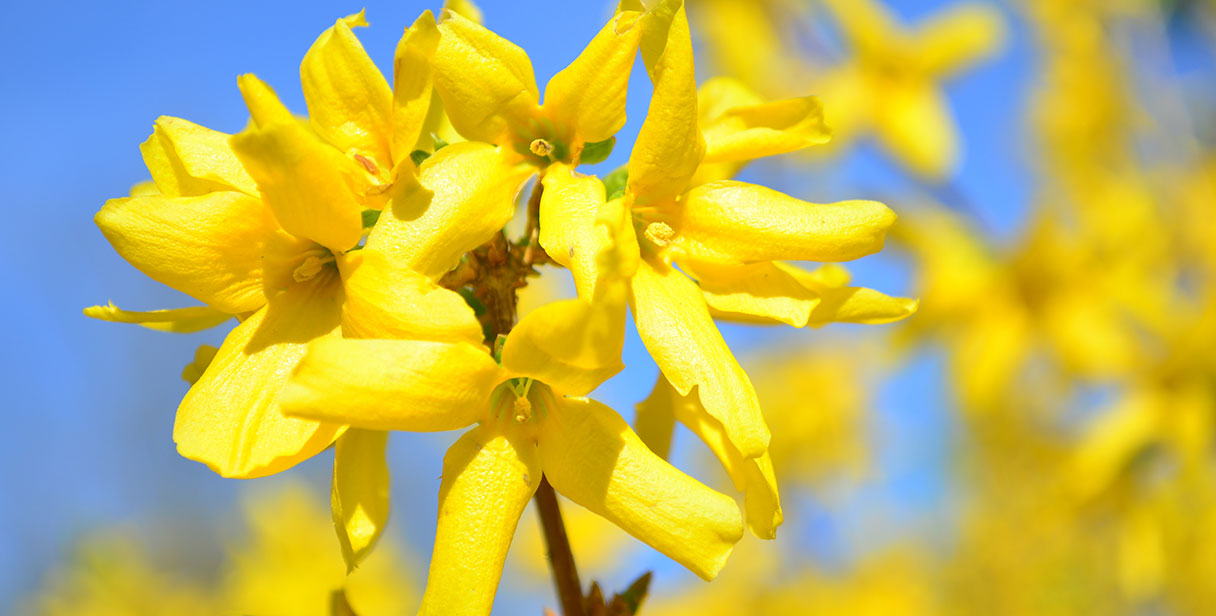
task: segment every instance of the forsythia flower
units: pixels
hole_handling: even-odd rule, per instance
[[[638,11],[619,11],[571,64],[548,81],[542,106],[531,63],[525,51],[453,9],[439,25],[441,38],[434,56],[435,87],[454,128],[464,137],[497,144],[519,155],[525,161],[542,166],[557,160],[576,165],[584,158],[585,145],[609,141],[625,124],[625,94],[641,31],[637,26]],[[594,154],[598,160],[606,156],[611,147],[602,147]]]
[[[717,574],[743,533],[744,518],[734,500],[682,473],[654,452],[663,434],[637,435],[614,410],[584,397],[620,370],[627,306],[663,374],[640,416],[687,424],[717,455],[744,496],[747,524],[759,537],[772,538],[783,519],[768,448],[770,438],[755,392],[716,328],[714,319],[818,326],[835,320],[879,324],[913,313],[917,303],[850,286],[839,265],[808,272],[781,260],[845,261],[878,251],[895,216],[886,206],[868,200],[819,205],[729,179],[745,162],[827,141],[819,100],[809,97],[768,102],[731,80],[713,80],[696,90],[691,40],[682,0],[665,0],[649,10],[628,1],[571,65],[550,80],[541,105],[527,54],[478,24],[474,6],[451,6],[439,24],[425,11],[397,44],[391,88],[349,29],[365,23],[362,13],[339,20],[316,40],[300,67],[309,118],[294,117],[267,86],[249,74],[238,81],[253,120],[247,130],[231,137],[178,120],[164,118],[144,150],[157,189],[107,203],[96,219],[119,253],[151,277],[200,299],[206,307],[143,314],[96,306],[89,315],[188,332],[233,315],[241,321],[218,350],[202,346],[182,376],[192,384],[178,412],[174,435],[181,453],[231,477],[254,477],[281,471],[335,443],[331,505],[344,559],[352,570],[376,543],[389,513],[386,431],[468,430],[445,456],[435,546],[421,613],[486,614],[493,602],[505,557],[523,508],[546,479],[556,490],[709,580]],[[638,48],[655,88],[648,115],[617,190],[573,169],[606,155],[625,120],[625,89]],[[536,255],[571,269],[578,297],[539,306],[516,325],[516,287],[525,284]],[[536,172],[526,237],[512,245],[504,234],[520,188]],[[467,141],[445,145],[427,131],[445,120]]]
[[[510,218],[515,194],[527,173],[512,172],[496,147],[475,143],[456,144],[430,157],[416,169],[409,155],[417,139],[430,97],[428,58],[438,34],[428,12],[404,36],[397,52],[395,96],[348,28],[362,22],[362,14],[341,20],[317,40],[301,65],[305,96],[313,113],[309,126],[292,116],[265,85],[250,75],[240,80],[255,126],[232,138],[179,120],[165,118],[143,149],[163,194],[110,201],[98,216],[98,223],[119,252],[146,273],[207,303],[218,314],[235,314],[242,320],[194,382],[179,410],[174,435],[183,456],[202,461],[224,476],[255,477],[281,471],[327,447],[346,428],[342,425],[289,418],[279,413],[279,392],[310,340],[319,337],[409,334],[414,324],[393,319],[395,306],[422,307],[443,315],[472,313],[461,297],[434,284],[469,250],[484,242]],[[372,507],[341,496],[369,474],[387,475],[383,462],[384,435],[351,432],[336,449],[333,503],[346,556],[352,564],[371,546],[383,525],[388,506]],[[93,308],[90,315],[127,320],[152,319],[195,322],[201,309],[139,315]],[[446,336],[481,338],[481,329],[439,319],[426,325]],[[366,208],[387,207],[363,248],[358,251]]]
[[[258,495],[243,497],[241,533],[224,532],[222,545],[214,536],[200,535],[193,544],[174,535],[109,529],[89,535],[74,551],[73,559],[47,576],[40,591],[18,613],[45,616],[155,616],[170,614],[209,616],[216,614],[290,614],[294,616],[332,616],[331,605],[338,590],[357,614],[369,616],[399,615],[416,603],[419,589],[409,583],[412,565],[394,545],[383,545],[376,561],[348,576],[341,560],[332,548],[331,523],[304,486],[292,483]],[[217,567],[200,567],[198,561],[184,559],[218,546]]]
[[[886,321],[909,315],[916,304],[864,290],[838,288],[842,283],[774,261],[780,259],[835,261],[854,259],[876,251],[895,216],[882,204],[862,201],[823,205],[807,203],[763,187],[725,180],[696,184],[734,171],[716,166],[798,149],[827,139],[817,99],[809,98],[763,103],[731,82],[712,82],[703,89],[707,119],[704,134],[700,125],[690,36],[682,2],[667,0],[644,15],[641,55],[655,85],[650,110],[630,157],[623,194],[608,196],[604,183],[555,163],[545,176],[540,208],[540,242],[553,260],[571,269],[581,297],[590,297],[599,286],[598,247],[606,241],[596,220],[620,220],[612,212],[623,207],[628,214],[613,234],[628,237],[639,262],[629,281],[629,303],[641,338],[663,372],[650,403],[642,408],[678,417],[714,449],[740,488],[747,492],[748,524],[757,535],[771,539],[782,520],[775,482],[766,452],[769,436],[752,386],[712,322],[715,315],[801,326],[835,320]],[[696,283],[670,265],[674,260]]]
[[[869,128],[883,145],[913,171],[935,179],[950,175],[956,166],[959,146],[954,124],[939,82],[993,53],[1001,44],[1003,25],[1000,15],[990,6],[978,3],[961,5],[934,17],[912,32],[902,29],[878,0],[827,0],[823,1],[839,25],[852,57],[842,64],[829,70],[818,84],[832,112],[831,120],[847,139]]]
[[[601,279],[594,302],[579,298],[549,304],[533,311],[515,327],[501,348],[501,367],[479,343],[419,336],[410,339],[360,340],[319,340],[313,343],[283,396],[286,413],[376,430],[432,431],[454,429],[481,423],[455,443],[445,458],[436,540],[422,613],[486,613],[490,608],[518,518],[544,476],[565,496],[607,519],[709,580],[718,572],[743,530],[735,502],[680,472],[650,451],[613,410],[581,397],[620,369],[626,281],[618,275]],[[600,255],[605,267],[629,263],[627,250],[623,255]]]

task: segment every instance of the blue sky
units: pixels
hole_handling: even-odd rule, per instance
[[[248,117],[236,87],[236,76],[252,71],[274,86],[291,108],[303,113],[297,63],[317,35],[337,18],[364,6],[331,2],[212,2],[204,3],[54,3],[18,12],[0,44],[6,63],[0,74],[0,164],[8,216],[0,251],[7,266],[0,270],[6,300],[0,305],[10,340],[0,358],[9,439],[0,453],[0,607],[31,590],[81,533],[98,527],[168,515],[201,519],[230,512],[242,487],[176,455],[171,437],[174,410],[187,386],[177,376],[199,343],[218,344],[223,332],[177,336],[85,319],[80,308],[110,300],[130,310],[191,305],[193,301],[142,276],[114,253],[91,221],[106,199],[125,195],[131,184],[147,178],[138,149],[158,115],[174,115],[226,132],[239,132]],[[1024,33],[1016,29],[1006,54],[949,85],[968,154],[956,185],[977,204],[986,227],[1000,237],[1018,229],[1029,196],[1019,128],[1029,62]],[[940,388],[940,365],[931,358],[881,391],[877,417],[883,467],[903,469],[877,484],[865,502],[894,508],[896,518],[930,515],[942,490],[938,479],[947,424]],[[488,26],[527,49],[541,83],[575,57],[612,11],[598,2],[527,2],[482,2]],[[398,508],[395,525],[420,554],[428,554],[442,452],[454,434],[395,436],[392,452]],[[800,197],[821,201],[860,195],[849,191],[875,191],[899,212],[895,196],[922,189],[872,148],[864,144],[833,167],[805,175],[779,174]],[[374,60],[387,69],[401,28],[433,4],[398,0],[365,3],[372,27],[357,32]],[[656,369],[633,337],[626,347],[627,371],[595,395],[630,417],[632,404],[647,394]],[[860,282],[893,293],[908,293],[909,270],[894,253],[865,260],[855,266]],[[780,339],[811,343],[819,333],[732,327],[724,333],[740,352]],[[630,141],[644,115],[648,86],[641,71],[636,71],[622,144]],[[328,457],[323,455],[290,472],[316,484],[318,500],[327,501]],[[927,0],[895,4],[900,15],[914,19],[949,3]],[[604,166],[609,169],[628,158],[622,146]],[[674,570],[653,556],[661,571]]]

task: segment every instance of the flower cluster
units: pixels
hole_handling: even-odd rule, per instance
[[[183,375],[193,384],[178,408],[173,435],[180,453],[229,478],[276,474],[334,445],[333,513],[349,568],[373,548],[388,515],[387,431],[466,430],[445,456],[435,544],[421,613],[487,613],[519,518],[542,481],[708,580],[717,575],[746,526],[761,538],[773,538],[782,516],[766,426],[754,389],[715,326],[715,319],[805,327],[836,321],[879,323],[908,316],[917,303],[849,285],[840,263],[879,251],[896,215],[872,200],[815,205],[764,187],[729,179],[744,162],[825,142],[829,135],[818,98],[766,101],[735,80],[713,78],[697,88],[689,26],[681,0],[665,0],[648,9],[626,2],[571,64],[548,81],[542,101],[526,52],[481,25],[467,2],[418,17],[397,45],[391,82],[373,65],[351,28],[367,25],[362,13],[337,20],[307,51],[299,72],[309,115],[296,116],[253,74],[237,80],[252,119],[246,130],[231,136],[175,118],[161,117],[142,150],[153,181],[105,204],[95,220],[119,254],[145,274],[202,302],[203,306],[145,313],[95,306],[86,315],[182,332],[239,320],[219,349],[204,347]],[[640,412],[638,434],[612,409],[585,397],[620,370],[627,309],[662,375]],[[653,87],[649,110],[625,167],[603,178],[580,174],[578,166],[604,159],[625,123],[626,86],[639,51]],[[661,456],[677,419],[705,441],[729,473],[745,505],[682,473]],[[577,296],[541,306],[516,323],[515,293],[530,277],[553,266],[571,271]],[[503,229],[520,209],[526,218],[524,236],[510,239]],[[810,271],[786,261],[827,262]]]

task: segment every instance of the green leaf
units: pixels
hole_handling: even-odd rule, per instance
[[[486,313],[486,307],[474,294],[472,290],[468,287],[463,287],[458,290],[459,294],[463,297],[467,304],[474,310],[475,316],[480,317]]]
[[[614,136],[606,140],[585,144],[581,154],[580,161],[581,164],[594,164],[606,160],[613,150],[616,140]]]
[[[410,155],[411,160],[416,167],[420,165],[432,155],[424,150],[414,150]]]
[[[623,195],[628,179],[628,170],[626,166],[622,166],[603,177],[603,182],[609,201]]]
[[[381,214],[381,210],[370,209],[366,209],[361,212],[362,220],[362,228],[366,229],[375,225]]]

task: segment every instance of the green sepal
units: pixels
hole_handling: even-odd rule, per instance
[[[585,144],[581,153],[580,160],[580,164],[593,164],[601,162],[607,159],[612,152],[616,141],[615,137],[611,137],[606,140]]]

